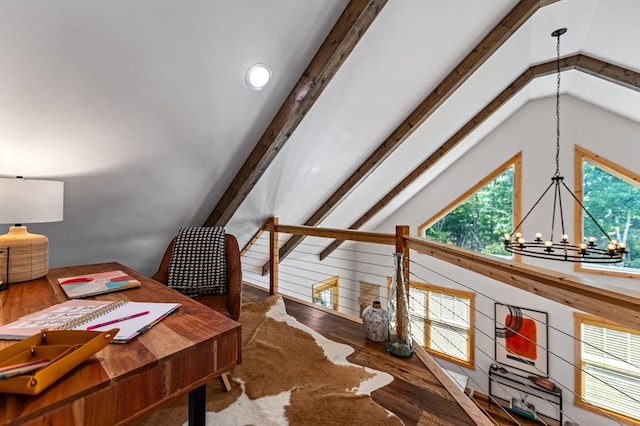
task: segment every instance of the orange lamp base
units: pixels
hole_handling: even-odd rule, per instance
[[[46,236],[42,235],[29,233],[26,226],[11,226],[8,233],[0,236],[0,247],[4,248],[6,247],[10,248],[9,255],[9,272],[8,283],[14,283],[32,280],[45,276],[48,272],[49,268],[48,261],[48,240]]]

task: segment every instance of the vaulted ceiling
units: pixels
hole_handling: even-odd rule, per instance
[[[112,2],[77,0],[3,0],[0,11],[0,174],[65,180],[65,222],[29,226],[50,236],[52,265],[117,260],[151,274],[167,241],[181,225],[222,224],[245,245],[270,215],[279,215],[281,223],[372,229],[526,102],[553,94],[556,46],[550,32],[563,26],[569,29],[562,39],[564,93],[640,122],[639,87],[640,52],[635,45],[640,38],[640,3],[633,0],[483,0],[322,1],[308,0],[229,1],[199,0],[180,2],[153,0]],[[274,79],[262,91],[249,90],[243,79],[248,66],[259,61],[270,65]]]

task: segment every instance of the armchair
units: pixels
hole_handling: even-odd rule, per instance
[[[216,310],[237,321],[240,315],[240,311],[242,294],[242,274],[239,248],[237,240],[232,234],[225,234],[225,245],[227,276],[227,293],[219,295],[203,295],[192,297],[196,300]],[[169,244],[162,258],[158,271],[153,275],[153,279],[166,285],[167,283],[167,274],[171,258],[175,237]]]
[[[223,294],[209,294],[194,296],[193,299],[237,321],[240,315],[242,292],[242,277],[240,255],[237,239],[231,234],[225,234],[225,244],[227,291]],[[153,279],[163,284],[167,285],[167,276],[176,238],[175,236],[169,244],[162,258],[158,271],[153,275]],[[226,391],[231,391],[231,385],[228,377],[225,372],[220,379]]]

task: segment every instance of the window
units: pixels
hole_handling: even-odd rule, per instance
[[[484,253],[511,257],[511,254],[504,250],[502,234],[513,231],[514,223],[519,223],[520,213],[519,202],[515,203],[513,199],[519,199],[521,175],[520,173],[521,153],[518,153],[465,193],[419,227],[419,235],[429,239]]]
[[[422,283],[411,282],[409,291],[410,301],[411,331],[413,339],[426,349],[432,354],[460,364],[473,369],[474,326],[474,294],[469,292],[445,288]]]
[[[627,243],[627,253],[622,264],[608,265],[576,265],[576,269],[583,272],[607,273],[611,274],[640,273],[640,190],[638,186],[639,176],[576,145],[575,149],[576,167],[576,187],[576,196],[604,230],[611,239]],[[595,236],[599,247],[606,247],[608,240],[584,212],[577,209],[579,213],[576,217],[576,235],[579,241],[583,241],[590,236]]]
[[[612,416],[620,417],[625,420],[633,419],[640,422],[640,332],[625,328],[597,318],[581,314],[575,314],[577,344],[576,353],[576,364],[578,373],[576,383],[576,405],[602,414],[600,409],[607,411]]]
[[[313,303],[324,308],[335,310],[338,311],[338,286],[339,276],[334,277],[317,284],[313,284]]]

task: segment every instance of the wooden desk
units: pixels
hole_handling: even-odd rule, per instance
[[[0,323],[4,324],[15,320],[21,316],[44,308],[67,299],[57,282],[57,278],[119,269],[142,281],[142,287],[96,296],[100,300],[126,300],[156,302],[179,302],[183,306],[142,335],[128,344],[110,344],[37,396],[0,394],[0,424],[21,425],[51,424],[56,425],[101,425],[108,426],[127,423],[140,418],[167,402],[189,392],[190,396],[190,423],[204,423],[204,395],[206,383],[232,368],[239,362],[241,354],[240,324],[215,311],[176,292],[118,263],[105,263],[52,269],[45,278],[22,283],[11,284],[9,289],[0,293]],[[0,340],[0,349],[10,345],[12,341]]]

